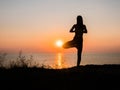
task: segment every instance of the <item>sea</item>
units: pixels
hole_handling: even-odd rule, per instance
[[[13,66],[10,64],[14,64],[23,60],[24,61],[25,61],[24,63],[28,64],[30,66],[34,66],[48,68],[53,68],[57,69],[73,67],[76,66],[77,62],[77,53],[65,53],[61,52],[55,53],[26,53],[20,52],[18,53],[1,53],[0,56],[0,63],[2,63],[4,67],[5,65],[6,67]],[[80,65],[96,65],[113,64],[120,64],[120,53],[82,53],[82,57]]]

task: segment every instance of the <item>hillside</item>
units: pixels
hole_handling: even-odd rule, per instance
[[[10,68],[11,69],[0,68],[0,79],[1,85],[0,83],[0,88],[3,88],[3,90],[7,89],[14,90],[22,89],[33,90],[70,90],[83,89],[87,88],[92,89],[106,89],[104,88],[110,89],[114,89],[119,88],[120,90],[119,80],[120,82],[120,65],[85,65],[87,66],[73,67],[65,69],[53,69],[37,68],[33,67],[33,68],[22,67]]]

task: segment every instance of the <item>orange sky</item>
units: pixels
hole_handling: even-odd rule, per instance
[[[32,1],[26,0],[27,1],[22,0],[18,1],[14,0],[11,1],[7,0],[1,0],[0,3],[0,51],[5,50],[19,51],[21,49],[23,50],[33,52],[31,51],[38,52],[55,52],[60,50],[61,49],[55,46],[55,42],[59,39],[63,40],[65,42],[72,39],[74,35],[74,33],[69,33],[69,31],[73,24],[75,24],[77,15],[82,15],[83,17],[84,24],[86,25],[89,33],[84,35],[84,49],[83,47],[84,52],[120,52],[120,16],[120,1],[118,0],[98,0],[100,1],[94,0],[85,0],[81,1],[77,0],[45,0],[41,1],[35,0],[30,0]],[[72,49],[68,50],[63,50],[70,52],[70,51],[74,51],[76,49]]]

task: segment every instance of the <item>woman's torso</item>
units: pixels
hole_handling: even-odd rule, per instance
[[[75,28],[75,33],[74,40],[78,40],[76,41],[81,40],[83,39],[83,29],[84,25],[77,25],[76,23]]]

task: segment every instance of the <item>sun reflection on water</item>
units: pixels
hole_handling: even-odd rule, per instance
[[[62,68],[62,55],[63,54],[59,53],[57,55],[58,59],[57,57],[58,61],[57,59],[58,67],[61,68]]]
[[[59,69],[65,68],[66,66],[65,61],[63,59],[63,53],[57,53],[56,57],[55,64],[54,68]]]

